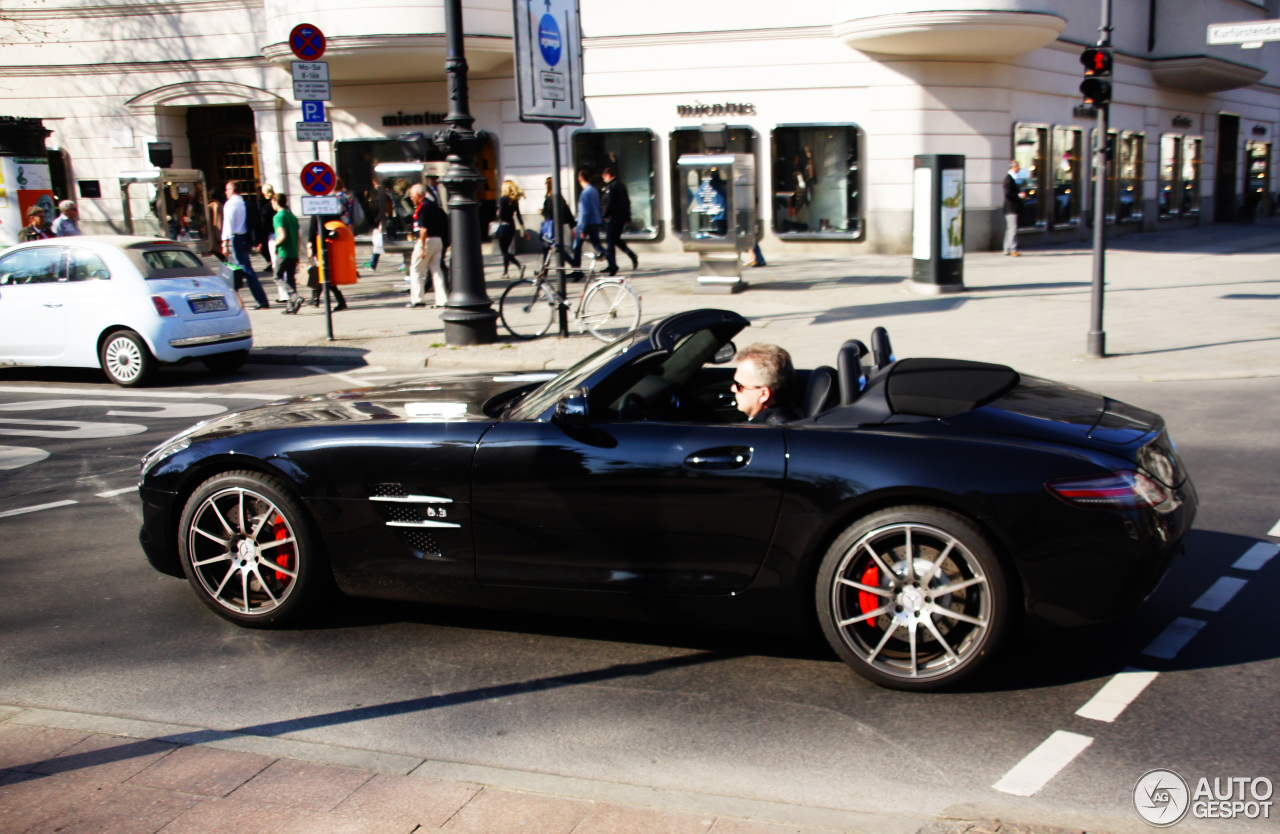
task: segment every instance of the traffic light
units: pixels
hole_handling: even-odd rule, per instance
[[[1112,91],[1110,80],[1112,73],[1112,50],[1107,47],[1093,47],[1085,50],[1081,55],[1080,60],[1085,69],[1085,79],[1080,86],[1080,91],[1088,104],[1097,107],[1109,103]]]

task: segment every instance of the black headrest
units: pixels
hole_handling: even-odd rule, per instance
[[[811,418],[830,409],[836,404],[838,388],[836,370],[829,366],[819,366],[811,372],[808,380],[803,407],[803,417]]]
[[[837,364],[839,381],[840,399],[842,405],[849,405],[860,395],[866,381],[866,377],[862,369],[861,360],[868,352],[866,346],[859,340],[853,339],[845,342],[839,351]]]
[[[871,339],[875,369],[879,370],[885,368],[895,360],[887,331],[884,327],[878,327],[872,330]]]

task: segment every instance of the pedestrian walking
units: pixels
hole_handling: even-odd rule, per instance
[[[77,204],[71,200],[63,200],[58,205],[59,215],[52,224],[51,230],[53,234],[59,237],[77,236],[82,234],[78,224],[79,217]]]
[[[497,235],[500,249],[503,259],[503,277],[507,278],[509,265],[514,264],[518,269],[522,278],[524,275],[524,267],[512,253],[512,245],[515,238],[517,225],[523,235],[524,229],[520,203],[525,194],[514,181],[509,179],[504,181],[497,207],[498,221]]]
[[[580,267],[582,262],[582,252],[585,241],[590,240],[598,258],[605,254],[599,238],[599,234],[603,221],[599,191],[592,182],[592,172],[590,168],[584,167],[578,171],[578,181],[582,189],[579,196],[577,221],[570,264],[576,269]],[[579,271],[571,274],[571,279],[580,280],[583,276]]]
[[[1005,220],[1005,233],[1003,247],[1003,254],[1010,256],[1019,256],[1017,245],[1017,235],[1018,221],[1026,194],[1019,180],[1020,164],[1014,159],[1003,181],[1003,212]]]
[[[431,283],[429,288],[434,288],[437,308],[447,305],[447,292],[446,279],[441,265],[448,219],[438,202],[431,197],[426,186],[416,183],[409,190],[410,199],[414,206],[413,227],[415,240],[409,272],[410,284],[410,299],[406,307],[425,307],[423,299],[424,286],[429,279]]]
[[[26,215],[29,223],[18,234],[18,242],[24,242],[51,238],[55,236],[46,224],[46,210],[38,204],[34,204],[28,208]]]
[[[612,166],[604,169],[602,176],[604,183],[602,198],[602,215],[605,223],[606,237],[605,250],[609,276],[616,275],[618,268],[616,261],[616,251],[620,249],[628,255],[631,261],[633,271],[638,267],[638,257],[622,239],[622,235],[631,222],[631,208],[628,191],[625,184],[616,177],[616,173]]]
[[[240,192],[240,182],[233,180],[226,183],[225,190],[227,199],[223,209],[224,217],[222,232],[222,251],[224,256],[231,259],[244,274],[244,278],[256,303],[256,309],[266,309],[270,307],[267,297],[251,264],[250,257],[252,243],[251,222],[245,201]]]
[[[304,302],[296,289],[296,273],[299,257],[299,226],[296,216],[288,209],[288,199],[285,193],[273,191],[272,198],[274,212],[272,217],[273,229],[272,239],[274,243],[273,259],[277,265],[275,269],[275,277],[278,293],[288,302],[284,314],[295,314]]]

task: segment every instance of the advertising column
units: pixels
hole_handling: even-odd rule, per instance
[[[30,206],[38,204],[44,208],[47,218],[53,219],[57,214],[44,140],[52,132],[43,128],[41,119],[0,116],[0,246],[9,246],[17,242],[17,235],[26,224],[26,213]]]
[[[964,222],[964,173],[965,157],[961,155],[930,155],[916,155],[913,176],[914,205],[913,210],[913,268],[910,286],[915,291],[927,294],[939,294],[963,291]]]

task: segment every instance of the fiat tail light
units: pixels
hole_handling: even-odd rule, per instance
[[[162,317],[172,317],[177,314],[164,298],[158,295],[155,295],[150,298],[158,314]]]

